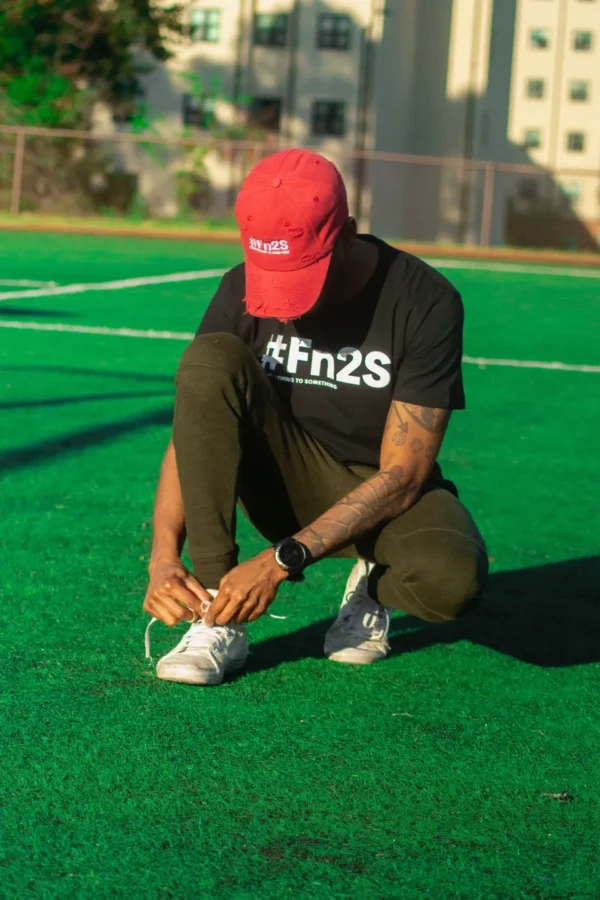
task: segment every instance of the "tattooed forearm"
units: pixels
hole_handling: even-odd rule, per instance
[[[395,465],[388,470],[378,472],[345,497],[308,527],[299,532],[295,537],[308,547],[315,559],[325,556],[353,543],[360,537],[377,525],[400,514],[410,506],[419,489],[414,483],[406,478],[404,467]]]
[[[400,404],[407,414],[419,425],[430,433],[435,434],[443,432],[447,424],[449,415],[448,410],[437,408],[418,406],[406,403]],[[396,403],[393,408],[396,410]]]
[[[418,406],[394,400],[390,407],[381,450],[381,470],[363,483],[310,525],[294,536],[307,546],[315,559],[329,555],[351,544],[374,528],[402,514],[415,502],[436,458],[450,414],[448,410]]]

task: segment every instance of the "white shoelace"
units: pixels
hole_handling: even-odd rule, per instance
[[[182,640],[182,650],[192,649],[196,650],[215,649],[219,649],[227,635],[228,630],[227,626],[215,626],[209,629],[200,621],[192,625]]]
[[[155,622],[159,621],[156,617],[152,617],[149,622],[145,630],[144,642],[145,650],[145,657],[152,662],[150,646],[150,631],[152,626]],[[210,606],[209,601],[205,600],[201,602],[201,610],[203,614],[206,614]],[[212,595],[215,596],[216,592]]]
[[[188,640],[187,646],[192,646],[199,649],[208,649],[211,645],[211,640],[214,640],[214,635],[216,631],[228,627],[226,626],[213,626],[212,628],[192,629],[192,626],[183,638]],[[149,622],[145,630],[144,640],[145,652],[145,658],[151,661],[152,663],[150,629],[155,622],[159,621],[156,617],[152,617]],[[285,616],[280,616],[268,613],[269,618],[284,620],[288,618]],[[208,605],[206,600],[201,611],[206,612],[204,605]],[[197,620],[194,624],[200,624],[201,620]]]

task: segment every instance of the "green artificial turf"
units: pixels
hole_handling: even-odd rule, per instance
[[[597,847],[600,830],[599,777],[600,586],[597,445],[600,374],[466,365],[469,410],[455,415],[441,459],[488,538],[493,571],[488,599],[471,617],[437,628],[407,617],[394,618],[393,657],[373,667],[345,667],[322,659],[322,637],[339,603],[349,564],[330,560],[310,571],[305,586],[284,588],[273,610],[286,620],[263,619],[252,628],[252,655],[245,673],[213,690],[160,683],[143,657],[143,599],[154,483],[169,430],[173,372],[184,345],[181,341],[0,329],[0,503],[2,508],[0,614],[0,898],[284,898],[468,898],[472,900],[599,898]],[[472,356],[598,364],[598,280],[455,269],[448,273],[462,291],[467,309],[466,353]],[[2,233],[0,237],[0,278],[52,280],[69,284],[230,266],[240,258],[236,247],[156,240]],[[0,302],[0,320],[193,331],[217,283],[213,280]],[[173,645],[176,636],[158,624],[152,637],[155,657]],[[240,541],[247,556],[264,543],[244,525]],[[570,801],[544,796],[566,792]]]

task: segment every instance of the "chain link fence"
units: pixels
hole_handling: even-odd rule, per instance
[[[103,216],[138,221],[151,218],[199,223],[209,228],[234,227],[233,206],[242,180],[256,162],[280,148],[279,142],[220,141],[120,132],[108,135],[74,131],[0,126],[0,213],[29,213],[67,217]],[[326,154],[339,166],[346,181],[351,208],[363,230],[371,230],[389,239],[486,246],[497,245],[544,247],[598,251],[600,237],[600,171],[577,170],[550,172],[540,167],[486,161],[375,152]]]

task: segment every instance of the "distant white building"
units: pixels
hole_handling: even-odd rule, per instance
[[[541,175],[496,173],[491,240],[499,244],[541,210],[543,221],[570,213],[574,229],[560,224],[557,243],[576,245],[582,232],[600,234],[600,0],[386,0],[188,0],[188,35],[176,44],[174,58],[145,78],[146,103],[165,131],[202,128],[213,115],[230,126],[236,123],[235,97],[249,97],[250,116],[278,141],[316,148],[337,162],[347,179],[351,204],[364,226],[394,238],[478,242],[486,174],[457,167],[351,159],[349,154],[373,151],[536,165]],[[222,209],[229,204],[238,173],[235,162],[210,153],[206,161],[211,177],[210,205]],[[142,177],[142,188],[157,208],[167,214],[176,208],[166,169],[149,166]],[[203,84],[201,93],[190,87],[190,75]]]

